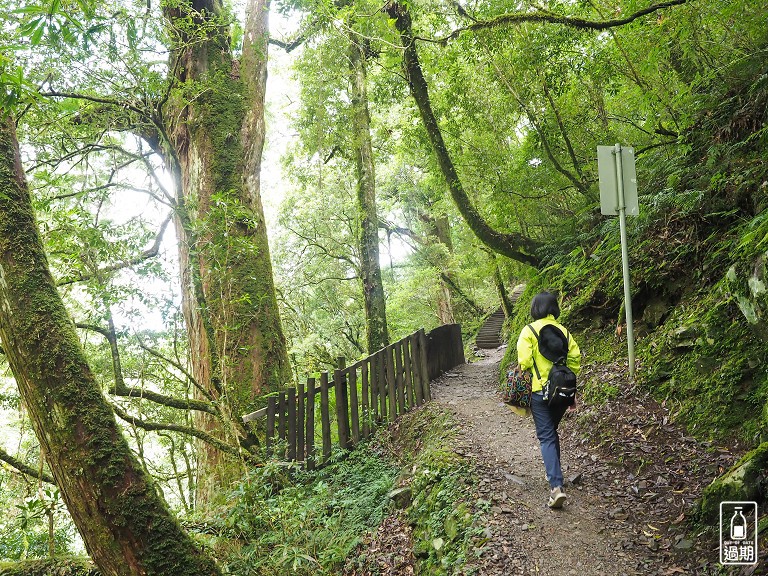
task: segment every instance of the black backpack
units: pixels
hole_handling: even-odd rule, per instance
[[[545,401],[551,407],[570,406],[574,404],[577,389],[575,373],[566,365],[569,341],[559,328],[548,323],[542,327],[539,334],[530,324],[528,326],[538,341],[538,349],[542,356],[553,363],[547,382],[543,384],[542,391]],[[534,359],[534,368],[536,372],[537,378],[541,378]]]

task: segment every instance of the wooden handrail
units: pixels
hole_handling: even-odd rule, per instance
[[[442,325],[428,334],[421,329],[348,366],[342,356],[338,360],[338,367],[330,373],[326,370],[320,374],[319,386],[314,378],[308,378],[306,384],[280,391],[267,397],[267,406],[241,417],[247,425],[266,417],[266,455],[303,462],[309,470],[329,461],[333,442],[343,449],[349,449],[373,432],[377,424],[389,422],[431,399],[430,381],[446,370],[464,363],[460,325]],[[319,407],[320,428],[316,429],[315,413]],[[331,394],[334,398],[335,414],[330,412]],[[317,431],[322,446],[315,446]],[[316,399],[319,395],[320,399],[318,407]],[[335,428],[331,429],[332,417]]]

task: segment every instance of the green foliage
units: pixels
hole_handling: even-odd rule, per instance
[[[768,421],[763,413],[763,407],[768,401],[768,374],[763,367],[767,359],[764,340],[753,332],[724,288],[724,282],[712,289],[696,293],[678,305],[662,330],[657,331],[648,346],[640,349],[641,362],[645,369],[641,371],[641,378],[654,392],[659,399],[666,399],[695,435],[722,441],[735,434],[750,443],[764,439],[768,430]]]
[[[406,512],[413,529],[414,553],[420,558],[418,574],[444,574],[459,570],[466,561],[474,540],[482,531],[482,513],[487,507],[485,503],[471,500],[472,488],[476,482],[476,478],[468,461],[454,452],[453,442],[456,428],[449,415],[431,406],[404,416],[399,426],[397,445],[400,460],[408,465],[401,483],[407,483],[411,489],[412,501]]]
[[[36,526],[25,525],[8,522],[1,522],[0,527],[2,531],[0,535],[0,559],[13,561],[28,558],[44,558],[48,556],[49,544],[49,539],[46,527],[41,524]],[[68,551],[72,543],[72,533],[56,530],[54,540],[57,551]],[[0,566],[4,565],[0,561]],[[0,574],[4,574],[1,569]]]
[[[30,558],[41,558],[49,556],[51,545],[49,529],[49,514],[54,520],[53,549],[58,553],[66,553],[72,549],[74,536],[74,528],[68,518],[62,523],[64,508],[59,495],[58,489],[46,486],[33,495],[28,496],[16,504],[10,505],[9,501],[13,501],[12,495],[15,487],[13,482],[1,482],[2,478],[0,475],[0,485],[4,490],[3,499],[7,507],[7,513],[0,521],[0,560],[22,560]]]
[[[231,494],[233,505],[222,512],[221,521],[238,539],[248,542],[228,558],[227,563],[230,571],[242,576],[281,574],[335,574],[364,533],[376,527],[381,521],[389,503],[386,494],[391,490],[397,470],[363,445],[346,458],[317,472],[298,472],[272,460],[245,481]]]
[[[768,89],[764,80],[766,70],[758,48],[723,69],[730,83],[701,78],[696,85],[706,106],[689,118],[690,128],[685,137],[687,153],[674,157],[655,151],[639,158],[639,174],[650,183],[650,191],[641,197],[641,214],[627,222],[640,381],[698,436],[725,441],[737,436],[751,444],[765,439],[768,424],[764,408],[768,399],[765,346],[768,335],[765,319],[765,206],[761,191],[766,177],[764,148],[754,144],[764,138],[762,126]],[[560,230],[561,240],[546,247],[547,266],[529,286],[519,303],[524,303],[541,289],[557,289],[561,294],[564,321],[577,334],[586,330],[583,347],[588,365],[609,362],[626,343],[615,335],[623,333],[624,316],[618,228],[615,217],[600,223],[585,211],[573,227]],[[616,393],[616,385],[586,382],[586,399],[597,402]],[[510,345],[504,362],[513,360],[516,336],[529,317],[521,307],[510,325]]]
[[[474,205],[495,228],[543,240],[541,275],[502,261],[505,280],[531,276],[508,327],[509,344],[504,363],[514,360],[516,336],[528,321],[530,298],[541,289],[560,291],[564,322],[578,335],[588,363],[603,363],[625,354],[618,221],[597,216],[595,146],[618,141],[636,147],[642,213],[629,221],[629,236],[641,381],[702,436],[724,438],[735,433],[751,441],[765,436],[767,427],[765,251],[768,244],[766,134],[765,5],[761,0],[733,2],[689,2],[603,33],[539,24],[493,28],[461,35],[446,44],[417,42],[433,102],[446,142]],[[143,129],[167,91],[167,34],[181,32],[196,42],[231,17],[197,28],[191,17],[176,32],[164,30],[159,4],[103,5],[109,21],[87,3],[46,0],[3,11],[0,35],[0,108],[35,99],[18,124],[39,218],[55,277],[67,281],[89,276],[89,281],[60,288],[79,322],[103,326],[112,310],[124,309],[132,299],[161,311],[169,332],[141,331],[133,341],[127,336],[143,322],[141,311],[121,311],[118,332],[124,375],[136,386],[185,396],[193,391],[188,377],[144,349],[144,345],[186,367],[187,342],[171,328],[178,319],[173,285],[165,284],[169,297],[149,298],[145,286],[168,278],[168,267],[148,261],[131,274],[108,269],[141,253],[151,242],[170,201],[154,177],[136,169],[147,151],[146,142],[121,135],[128,125]],[[295,69],[301,77],[301,107],[294,120],[299,135],[286,164],[296,188],[282,183],[281,234],[272,230],[276,272],[297,377],[331,366],[339,353],[352,360],[363,354],[364,322],[358,266],[346,54],[351,37],[365,38],[369,54],[369,84],[380,213],[387,240],[409,246],[384,264],[390,329],[394,338],[439,323],[437,304],[445,274],[484,311],[498,306],[488,259],[453,207],[399,68],[401,55],[390,23],[366,1],[344,4],[294,0],[280,4],[280,11],[303,10],[312,15],[312,34]],[[355,541],[346,521],[360,532],[376,523],[376,517],[356,518],[354,507],[374,509],[393,472],[388,465],[357,462],[353,458],[333,469],[280,484],[275,467],[240,487],[244,503],[233,508],[231,530],[254,540],[232,566],[257,565],[253,572],[333,570]],[[410,451],[424,473],[413,478],[418,545],[429,571],[460,560],[470,524],[459,490],[466,480],[448,450],[430,448],[420,455]],[[155,459],[157,444],[145,432],[130,428],[134,448],[158,477],[171,500],[189,509],[195,456],[192,446],[170,434],[157,441],[168,457]],[[226,111],[205,121],[218,147],[227,147],[245,104],[227,70],[226,89],[214,93],[185,85],[182,100]],[[432,0],[409,4],[419,36],[443,36],[467,20],[452,3]],[[237,182],[237,154],[220,163],[214,220],[232,216],[248,230],[259,224],[226,197]],[[103,339],[83,333],[83,343],[105,390],[113,383],[112,355]],[[232,247],[247,261],[250,249],[214,222],[198,230],[219,244],[221,270],[227,270]],[[137,194],[155,200],[126,222],[110,214],[113,193]],[[40,101],[38,93],[51,87],[72,88],[89,97],[115,99],[131,106],[115,108],[72,98]],[[551,2],[543,5],[558,13],[598,20],[610,17],[599,4]],[[454,315],[469,335],[479,314],[453,290]],[[467,8],[478,21],[516,9],[510,2],[484,2]],[[136,399],[130,401],[149,420],[174,421],[180,413]],[[361,503],[345,492],[337,473],[366,480],[372,487]],[[586,382],[585,399],[598,402],[618,392],[615,383]],[[436,221],[447,221],[448,237],[436,241]],[[648,311],[654,304],[664,311],[652,322]],[[242,27],[237,25],[231,41],[239,46]],[[623,15],[637,6],[631,1],[621,6]],[[163,162],[150,157],[149,163],[160,172]]]
[[[100,576],[100,572],[86,559],[70,558],[55,558],[57,559],[39,560],[32,560],[16,563],[0,563],[0,576]]]

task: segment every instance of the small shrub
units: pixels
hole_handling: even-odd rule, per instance
[[[382,520],[390,501],[386,496],[392,488],[398,470],[364,447],[359,447],[345,459],[338,460],[318,472],[302,472],[272,461],[241,484],[233,494],[233,505],[222,512],[221,523],[227,527],[231,535],[242,542],[242,546],[226,559],[227,570],[240,576],[277,575],[307,575],[335,573],[366,532],[376,527]]]
[[[0,576],[100,576],[98,570],[88,561],[84,559],[60,558],[55,559],[35,560],[31,560],[12,563],[6,563],[0,564]]]

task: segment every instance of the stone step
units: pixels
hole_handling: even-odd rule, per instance
[[[488,317],[477,333],[475,343],[478,348],[497,348],[502,344],[501,339],[501,332],[505,320],[505,316],[502,308],[499,308]],[[515,287],[510,294],[510,301],[514,304],[525,289],[525,284],[520,284]]]
[[[475,343],[478,348],[497,348],[501,343],[500,338],[500,334],[505,318],[503,310],[500,308],[488,317],[477,333]]]

